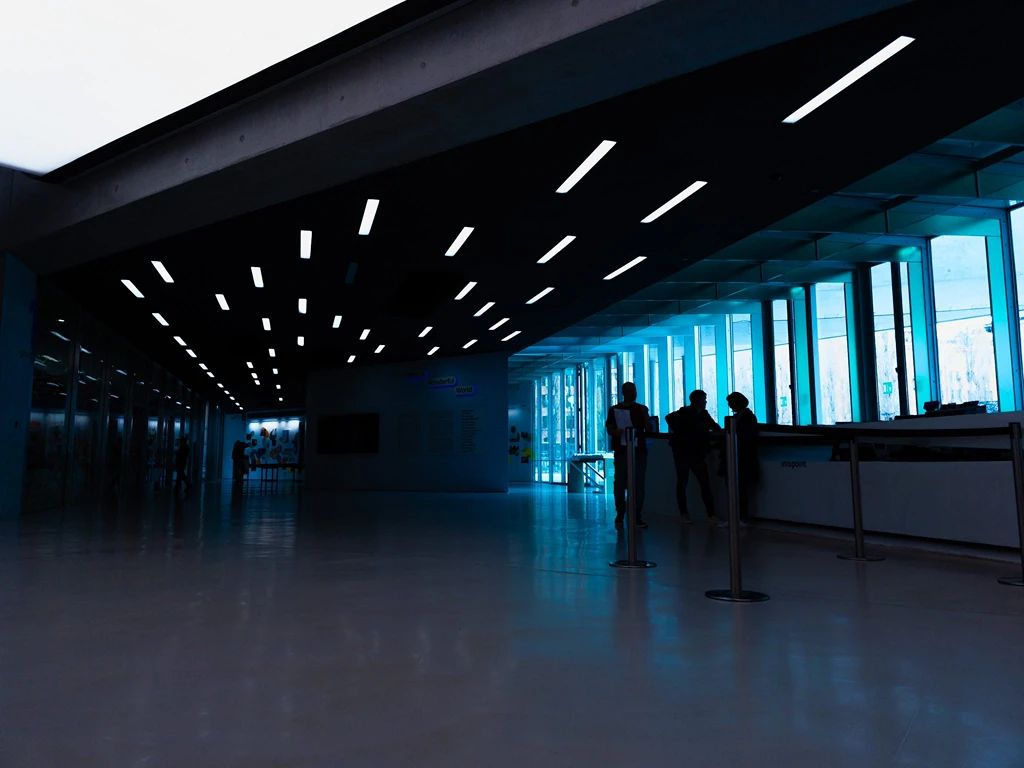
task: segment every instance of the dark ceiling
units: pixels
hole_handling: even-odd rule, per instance
[[[964,3],[927,0],[750,55],[578,111],[337,188],[89,264],[54,277],[61,286],[181,379],[211,394],[217,391],[196,364],[203,361],[247,409],[301,406],[309,369],[342,366],[352,354],[356,365],[421,360],[434,345],[442,356],[501,350],[513,353],[787,216],[1018,98],[1024,65],[1016,43],[1024,23],[1024,4],[999,0]],[[901,34],[917,38],[911,46],[797,124],[782,124],[784,117]],[[603,139],[618,144],[569,194],[555,194],[556,189]],[[640,221],[697,179],[709,182],[704,189],[650,225]],[[382,201],[370,236],[358,236],[366,199]],[[569,234],[578,239],[546,265],[536,261]],[[613,281],[602,277],[641,254],[648,260]],[[454,258],[444,253],[467,225],[476,230]],[[312,259],[299,259],[302,229],[313,231]],[[149,261],[161,260],[176,281],[166,285]],[[172,338],[180,334],[200,357],[193,361]],[[262,267],[266,288],[254,288],[251,266]],[[531,307],[524,302],[549,285],[556,290]],[[120,282],[131,279],[146,297],[136,300]],[[479,283],[466,299],[453,300],[468,280]],[[263,377],[256,387],[246,363],[251,361]],[[231,311],[221,311],[214,294],[224,293]],[[298,298],[308,299],[308,314],[298,314]],[[496,304],[480,318],[473,315],[488,301]],[[171,324],[165,329],[152,318],[160,312]],[[487,330],[504,316],[511,320],[496,331]]]

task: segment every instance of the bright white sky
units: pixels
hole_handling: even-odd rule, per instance
[[[0,164],[36,173],[47,173],[146,125],[175,112],[403,2],[401,0],[177,0],[0,0]]]

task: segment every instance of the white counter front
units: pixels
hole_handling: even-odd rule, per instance
[[[863,524],[868,531],[1008,547],[1019,546],[1011,466],[1010,461],[911,462],[895,461],[861,461]],[[751,517],[852,529],[850,466],[846,461],[831,461],[830,447],[772,445],[763,447],[761,454],[761,483],[751,501]],[[659,439],[652,448],[648,465],[645,513],[678,514],[675,496],[675,471],[668,443]],[[1013,421],[1024,421],[1023,413],[906,420],[859,426],[892,429],[942,429],[1004,426]],[[933,444],[1007,448],[1007,439],[987,437],[934,440]],[[719,514],[724,517],[727,512],[724,481],[717,477],[717,454],[710,466]],[[697,482],[691,477],[688,489],[688,506],[695,519],[704,516]]]

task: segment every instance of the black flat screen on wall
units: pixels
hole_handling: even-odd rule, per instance
[[[317,454],[379,454],[379,413],[368,414],[324,415],[319,417],[317,423]]]

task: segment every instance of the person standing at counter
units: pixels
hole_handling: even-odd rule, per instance
[[[633,382],[625,382],[622,387],[623,402],[614,405],[609,411],[605,427],[612,440],[614,459],[614,494],[616,511],[615,526],[621,529],[627,508],[627,447],[624,441],[624,423],[631,424],[635,431],[634,478],[636,521],[637,527],[645,529],[649,526],[643,521],[642,514],[645,492],[645,484],[648,449],[645,434],[654,432],[647,406],[637,403],[637,389]]]
[[[692,522],[688,511],[687,496],[688,481],[691,472],[697,480],[710,525],[718,525],[721,521],[717,516],[706,459],[711,447],[711,433],[722,432],[722,428],[715,422],[707,411],[707,394],[701,390],[694,390],[689,397],[690,404],[667,415],[666,421],[671,433],[669,443],[672,450],[677,476],[676,492],[678,509],[683,521],[688,524]]]
[[[739,498],[739,514],[741,526],[746,526],[749,513],[749,500],[751,491],[760,479],[757,440],[759,425],[755,414],[750,410],[748,398],[739,392],[734,392],[727,397],[727,403],[734,413],[737,442],[737,474]],[[719,474],[724,475],[726,466],[724,454]],[[719,527],[728,527],[728,520],[719,523]]]

